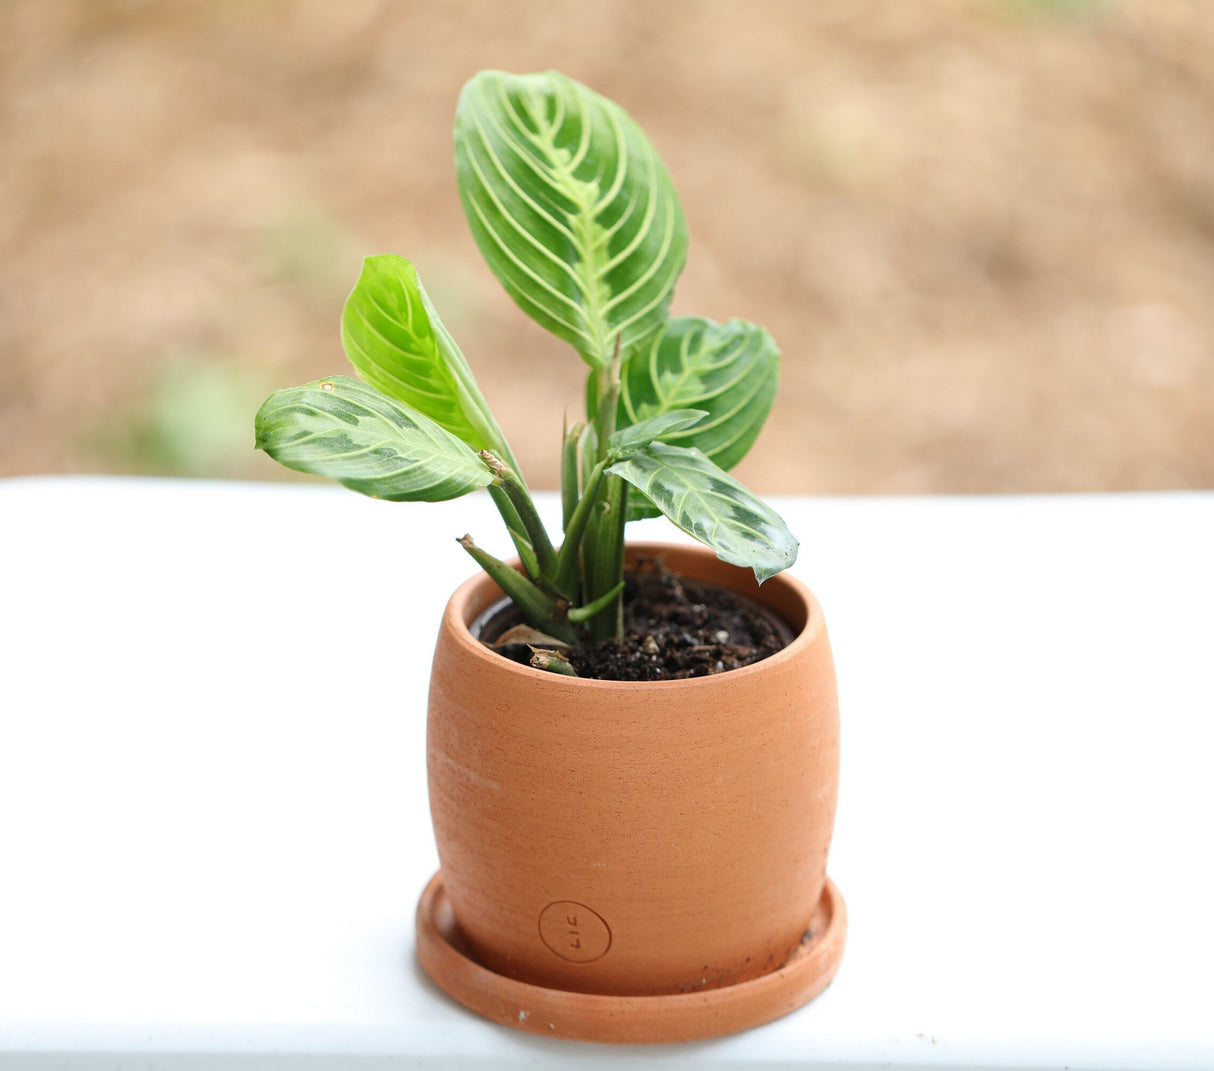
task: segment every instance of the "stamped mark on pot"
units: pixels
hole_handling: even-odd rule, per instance
[[[610,948],[612,937],[609,926],[603,918],[586,905],[571,901],[558,901],[548,905],[541,913],[539,920],[539,933],[545,945],[557,956],[574,963],[589,963],[602,957]]]

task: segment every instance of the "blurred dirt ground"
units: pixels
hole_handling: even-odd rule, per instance
[[[764,322],[783,348],[782,386],[771,422],[738,474],[760,492],[1020,491],[1214,487],[1214,8],[1201,0],[879,0],[770,0],[341,2],[10,0],[0,5],[0,474],[103,470],[279,478],[277,466],[251,451],[251,416],[268,390],[345,369],[336,327],[363,254],[389,251],[411,256],[468,357],[534,485],[553,486],[562,408],[579,405],[582,365],[515,310],[482,264],[464,225],[454,184],[450,126],[460,85],[479,68],[561,69],[625,105],[658,145],[683,196],[693,242],[674,311]]]

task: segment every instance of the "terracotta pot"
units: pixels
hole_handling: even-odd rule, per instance
[[[835,676],[823,616],[809,589],[784,573],[758,587],[750,572],[721,562],[701,547],[639,546],[629,551],[661,556],[672,571],[747,593],[783,617],[796,637],[786,649],[754,665],[710,677],[638,684],[566,678],[515,664],[483,647],[468,628],[502,593],[483,575],[460,586],[445,611],[433,664],[428,721],[428,767],[431,809],[441,868],[419,907],[419,955],[434,980],[460,1001],[499,1021],[543,1033],[606,1040],[674,1040],[723,1033],[776,1018],[809,999],[829,983],[841,954],[846,923],[842,900],[825,876],[836,802],[839,742]]]

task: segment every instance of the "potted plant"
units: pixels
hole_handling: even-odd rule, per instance
[[[820,608],[808,590],[787,574],[798,545],[779,515],[726,473],[751,446],[774,398],[779,351],[761,326],[668,315],[672,292],[686,255],[687,231],[675,189],[653,146],[622,108],[557,72],[520,76],[486,70],[466,84],[457,107],[455,141],[459,192],[472,232],[490,268],[524,312],[572,346],[588,367],[585,419],[565,428],[561,448],[562,538],[551,540],[508,443],[409,261],[393,255],[369,257],[343,312],[341,339],[361,382],[339,375],[272,394],[256,416],[257,445],[287,467],[331,477],[364,494],[395,501],[437,501],[487,488],[504,521],[518,560],[500,561],[465,536],[458,541],[483,571],[454,593],[441,623],[431,682],[427,745],[431,807],[441,867],[418,903],[418,950],[425,969],[448,994],[493,1019],[542,1034],[610,1041],[680,1040],[729,1032],[776,1018],[819,993],[837,969],[846,929],[845,906],[825,872],[837,790],[838,722],[833,664]],[[658,512],[706,546],[626,546],[625,523]],[[610,680],[595,658],[606,650],[635,676],[659,676],[669,655],[675,679]],[[648,589],[663,591],[674,629],[658,630]],[[718,605],[742,616],[746,645],[714,616]]]

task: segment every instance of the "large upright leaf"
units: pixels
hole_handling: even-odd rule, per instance
[[[488,409],[465,358],[439,318],[410,261],[395,255],[365,257],[361,275],[342,312],[342,339],[347,358],[366,382],[427,416],[472,447],[505,452],[503,437]]]
[[[671,319],[657,336],[630,360],[624,371],[617,426],[624,427],[662,413],[684,409],[702,409],[708,415],[694,427],[668,439],[672,444],[699,448],[722,469],[730,469],[749,451],[770,411],[777,385],[779,352],[770,334],[763,327],[736,319],[722,325],[696,316]]]
[[[411,410],[368,385],[341,375],[272,393],[255,417],[256,445],[280,463],[295,470],[329,476],[351,489],[373,497],[391,500],[439,501],[457,497],[488,484],[494,478],[471,447],[424,415]]]
[[[607,470],[643,492],[676,526],[712,548],[723,561],[753,569],[760,583],[795,563],[798,544],[780,516],[698,450],[655,442],[647,449],[617,462]]]
[[[461,95],[456,116],[456,164],[461,200],[478,246],[495,275],[519,306],[545,328],[571,343],[592,367],[609,366],[617,343],[625,354],[661,326],[686,255],[686,226],[679,200],[664,165],[639,127],[619,106],[558,72],[516,76],[498,71],[484,71],[468,82]]]

